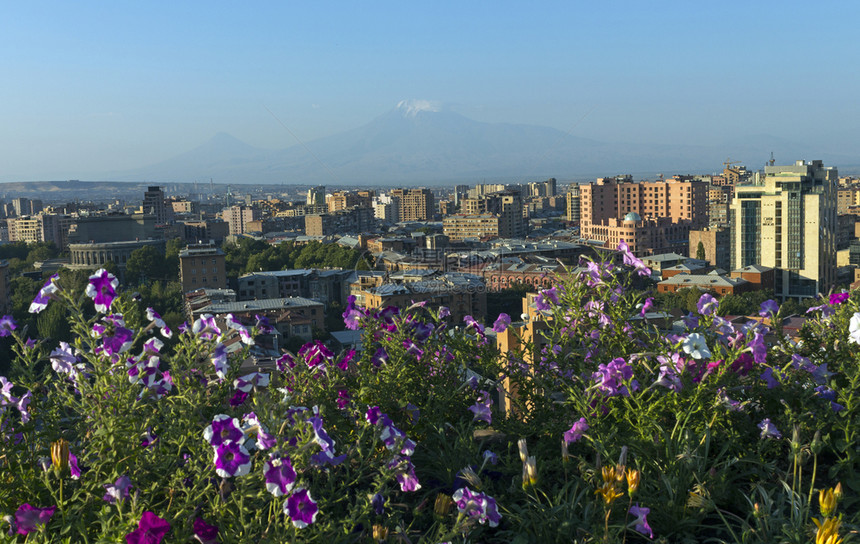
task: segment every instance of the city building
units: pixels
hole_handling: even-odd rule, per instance
[[[69,243],[86,243],[90,242],[99,243],[123,241],[152,239],[156,238],[155,217],[150,215],[138,214],[126,215],[116,214],[98,215],[74,218],[74,223],[70,226],[67,237]]]
[[[244,275],[238,278],[238,300],[257,300],[269,298],[278,298],[301,297],[311,299],[329,305],[336,302],[344,307],[349,294],[350,284],[354,279],[355,271],[339,269],[326,270],[310,269],[296,269],[294,270],[268,271],[256,272]]]
[[[579,184],[572,184],[566,196],[566,220],[572,222],[578,225],[581,219],[580,204],[580,188]]]
[[[309,189],[307,193],[307,200],[306,202],[308,206],[326,206],[326,195],[324,186],[317,186]]]
[[[704,251],[704,259],[711,265],[726,270],[731,270],[731,253],[730,249],[731,241],[730,229],[709,227],[701,230],[689,230],[689,256],[697,258],[698,248],[699,244],[702,244]]]
[[[243,205],[237,205],[224,209],[221,214],[221,218],[228,224],[229,235],[243,234],[250,231],[247,227],[248,223],[261,219],[261,209],[254,207],[250,207]]]
[[[815,297],[819,293],[826,293],[835,282],[836,268],[837,195],[836,190],[838,175],[836,168],[823,166],[822,160],[800,161],[788,166],[766,166],[763,173],[756,173],[753,183],[735,187],[736,193],[730,209],[732,268],[740,269],[750,265],[760,265],[777,269],[774,284],[775,295],[782,299]]]
[[[180,269],[180,281],[182,285],[183,293],[203,288],[210,289],[223,289],[227,288],[225,253],[220,249],[210,244],[191,244],[179,253]]]
[[[399,199],[393,198],[389,195],[382,195],[373,198],[372,204],[375,218],[387,223],[396,223],[400,221]]]
[[[165,198],[163,190],[158,186],[149,186],[147,190],[144,194],[142,209],[142,213],[146,215],[153,215],[157,225],[163,225],[169,221],[168,208],[165,203]],[[172,205],[169,209],[170,216],[172,214]]]
[[[87,270],[100,268],[110,261],[118,267],[120,281],[124,281],[127,261],[134,251],[149,246],[153,247],[163,256],[165,252],[165,240],[137,240],[110,242],[70,243],[68,247],[69,251],[69,262],[68,267],[75,270]]]
[[[754,285],[747,281],[741,278],[730,278],[715,274],[702,274],[698,275],[688,274],[678,274],[657,283],[657,289],[659,293],[663,293],[668,292],[672,293],[685,288],[696,288],[705,291],[711,291],[721,296],[732,294],[738,294],[754,290]]]
[[[337,234],[359,234],[367,232],[375,228],[373,210],[368,207],[355,206],[348,209],[326,214],[319,214],[305,215],[305,234],[309,236],[325,236]]]
[[[428,221],[433,220],[435,213],[435,203],[434,196],[431,190],[424,188],[416,188],[412,189],[394,189],[389,192],[389,196],[398,200],[399,204],[400,221]]]
[[[325,332],[325,309],[323,303],[300,297],[274,298],[233,302],[217,302],[198,308],[193,311],[194,318],[198,318],[202,315],[207,314],[223,319],[228,314],[232,314],[234,319],[246,325],[253,325],[257,320],[257,316],[267,317],[271,326],[285,339],[295,336],[307,341],[312,340],[314,328]]]
[[[30,243],[37,242],[52,242],[61,250],[65,249],[68,243],[68,234],[76,219],[70,216],[54,214],[39,213],[32,216],[27,215],[6,220],[7,224],[9,241],[17,241]]]
[[[501,236],[500,231],[501,220],[499,216],[494,214],[456,214],[443,218],[443,233],[452,241],[462,241],[468,239],[497,238]]]
[[[5,315],[11,314],[12,310],[12,296],[9,267],[9,262],[6,260],[0,260],[0,314]]]

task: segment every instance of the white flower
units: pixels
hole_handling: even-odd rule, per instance
[[[711,357],[711,353],[709,350],[704,336],[698,333],[690,333],[684,341],[682,346],[685,353],[696,359],[706,359]]]
[[[860,344],[860,312],[854,314],[850,320],[849,325],[849,341],[856,344]]]

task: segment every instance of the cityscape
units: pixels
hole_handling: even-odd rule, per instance
[[[0,532],[0,544],[106,543],[557,544],[851,544],[860,532],[860,154],[856,26],[860,4],[830,2],[608,3],[545,2],[323,3],[68,3],[46,0],[6,5],[0,29],[0,119]]]

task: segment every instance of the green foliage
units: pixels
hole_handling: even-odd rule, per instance
[[[702,241],[699,241],[696,251],[696,259],[701,260],[706,260],[706,254],[704,245]]]
[[[246,273],[262,271],[308,268],[341,268],[348,269],[367,266],[361,260],[363,252],[335,244],[324,244],[316,241],[303,245],[285,242],[275,246],[250,239],[242,239],[236,244],[225,245],[227,276],[236,277]]]

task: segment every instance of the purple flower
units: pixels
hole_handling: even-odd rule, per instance
[[[269,385],[270,379],[270,375],[267,373],[253,372],[234,380],[234,387],[238,390],[244,392],[250,392],[253,387],[265,387]]]
[[[49,357],[51,361],[53,369],[57,372],[62,374],[65,373],[69,374],[73,379],[77,374],[77,369],[76,365],[78,358],[73,354],[71,346],[65,342],[60,342],[60,347],[59,347],[52,351]]]
[[[371,363],[372,363],[374,367],[379,368],[383,363],[387,363],[389,359],[389,355],[383,347],[379,347],[371,359]]]
[[[105,314],[109,312],[113,301],[117,296],[116,289],[119,285],[117,278],[104,269],[98,269],[95,274],[89,277],[89,282],[86,289],[86,295],[92,299],[94,303],[96,311]]]
[[[129,497],[129,489],[132,487],[130,478],[126,475],[124,475],[117,479],[115,483],[111,485],[105,483],[104,488],[107,490],[102,500],[109,502],[110,504],[114,504],[118,501],[123,501]]]
[[[349,367],[349,364],[353,361],[357,354],[355,350],[349,349],[343,356],[337,364],[337,367],[342,371],[347,371]]]
[[[69,464],[70,474],[71,478],[76,480],[80,478],[81,474],[81,471],[78,464],[78,459],[70,450],[69,455]]]
[[[139,522],[138,527],[139,528],[126,535],[126,544],[160,544],[164,537],[171,527],[170,523],[150,511],[145,511]]]
[[[715,314],[720,303],[711,295],[705,292],[700,298],[697,303],[697,309],[699,314],[705,316],[711,316]]]
[[[764,439],[769,438],[773,438],[778,439],[782,437],[781,433],[776,427],[770,420],[769,418],[766,418],[759,423],[758,427],[761,431],[761,438]]]
[[[623,383],[632,379],[633,375],[632,370],[623,358],[617,358],[606,364],[600,364],[597,371],[592,376],[597,385],[597,389],[602,392],[605,396],[612,396],[620,394],[627,397],[629,393],[627,386]],[[631,380],[630,385],[634,391],[639,388],[637,380]]]
[[[223,344],[219,343],[214,350],[212,358],[212,362],[215,368],[216,374],[221,380],[225,379],[229,369],[228,355],[227,354],[226,348]]]
[[[255,328],[257,328],[261,334],[270,334],[274,332],[274,329],[271,325],[269,319],[265,316],[255,315]]]
[[[29,313],[39,313],[44,310],[54,294],[58,292],[60,288],[56,285],[55,281],[59,279],[59,274],[54,274],[48,279],[32,302],[29,308]]]
[[[295,362],[291,354],[286,353],[276,360],[276,366],[280,372],[285,372],[288,368],[291,369],[295,367]]]
[[[215,448],[214,461],[216,468],[216,473],[223,478],[244,476],[249,473],[251,466],[251,461],[249,453],[241,444],[230,441],[225,441]]]
[[[748,347],[751,351],[755,362],[761,364],[765,362],[767,357],[767,347],[764,341],[764,335],[759,332],[755,332],[752,339],[748,342]]]
[[[642,260],[638,259],[630,250],[628,245],[622,240],[621,240],[617,249],[623,253],[623,262],[625,265],[634,267],[639,276],[651,276],[651,270],[647,267]]]
[[[266,484],[266,488],[273,496],[278,497],[288,494],[292,489],[296,480],[297,475],[292,465],[289,457],[283,457],[279,458],[274,456],[264,463],[263,471]]]
[[[373,495],[371,500],[371,504],[374,509],[374,511],[377,515],[381,515],[384,513],[384,509],[385,499],[383,495],[379,493]]]
[[[19,398],[15,404],[20,413],[22,423],[27,424],[30,420],[30,414],[28,410],[28,406],[32,398],[32,394],[29,390],[20,398]]]
[[[566,431],[564,434],[564,441],[568,444],[575,442],[581,439],[585,431],[589,429],[586,419],[584,417],[574,423],[570,430]]]
[[[246,400],[249,394],[238,389],[234,394],[229,400],[229,405],[232,407],[236,407],[242,405]]]
[[[848,300],[850,296],[850,293],[844,292],[842,293],[834,293],[830,294],[829,299],[829,305],[836,305],[841,304]]]
[[[6,337],[11,335],[13,330],[17,329],[17,325],[11,315],[4,315],[0,320],[0,337]]]
[[[335,401],[339,409],[343,410],[348,406],[351,396],[348,391],[349,390],[343,389],[338,389],[338,397]]]
[[[640,316],[644,317],[648,311],[652,309],[654,307],[653,300],[655,300],[651,297],[647,297],[640,311]]]
[[[395,469],[395,479],[400,486],[401,491],[406,492],[413,492],[419,490],[421,486],[416,476],[414,466],[409,458],[410,457],[395,455],[393,459],[387,465],[389,469]]]
[[[356,298],[354,295],[350,295],[347,300],[347,305],[345,310],[342,315],[346,328],[352,330],[358,330],[360,326],[360,320],[367,316],[364,310],[356,306],[355,303]]]
[[[200,338],[207,340],[215,339],[221,336],[221,331],[217,325],[215,318],[210,314],[202,314],[199,319],[195,320],[192,326],[192,333],[200,336]]]
[[[499,456],[490,450],[485,450],[482,455],[485,463],[489,462],[489,463],[493,465],[497,465],[499,461]]]
[[[227,441],[237,442],[243,439],[244,435],[240,425],[239,420],[228,415],[220,414],[214,417],[212,423],[204,429],[204,437],[213,447],[217,447]]]
[[[289,517],[295,527],[300,529],[314,523],[319,510],[316,502],[314,502],[308,490],[303,488],[299,488],[287,499],[284,505],[284,511]]]
[[[277,443],[277,438],[269,434],[254,412],[250,412],[243,416],[243,424],[242,429],[246,437],[252,439],[248,448],[255,449],[266,450],[274,447]]]
[[[493,330],[498,333],[501,333],[505,331],[511,323],[511,318],[508,314],[504,313],[500,313],[493,326]]]
[[[467,408],[474,414],[473,421],[483,421],[488,424],[491,424],[492,420],[492,414],[491,409],[493,402],[488,392],[482,390],[480,395],[475,404]]]
[[[650,509],[645,507],[640,507],[638,503],[629,509],[630,514],[636,517],[631,523],[636,531],[653,539],[654,537],[653,532],[647,521],[647,516],[650,512]]]
[[[161,316],[152,308],[147,308],[146,312],[146,316],[149,321],[155,324],[155,326],[159,327],[163,336],[166,338],[172,337],[172,332],[163,320]]]
[[[451,313],[449,308],[445,306],[440,306],[438,313],[438,317],[440,320],[450,316],[452,314]]]
[[[18,534],[27,535],[36,529],[38,525],[43,525],[49,522],[57,507],[55,506],[44,508],[34,507],[27,503],[23,503],[17,510],[14,516],[15,526]]]
[[[195,520],[193,524],[193,529],[196,539],[202,544],[217,544],[219,528],[216,526],[206,523],[203,519],[198,517]]]
[[[776,301],[772,300],[767,300],[760,304],[760,308],[759,315],[762,317],[772,317],[777,315],[779,311],[779,305]]]
[[[495,500],[491,497],[480,492],[473,492],[467,487],[456,490],[452,496],[453,501],[457,504],[459,512],[465,514],[475,520],[482,524],[489,522],[489,527],[496,527],[501,519]]]
[[[556,286],[549,289],[541,290],[535,299],[535,306],[538,311],[550,310],[553,305],[557,305],[559,303]]]

